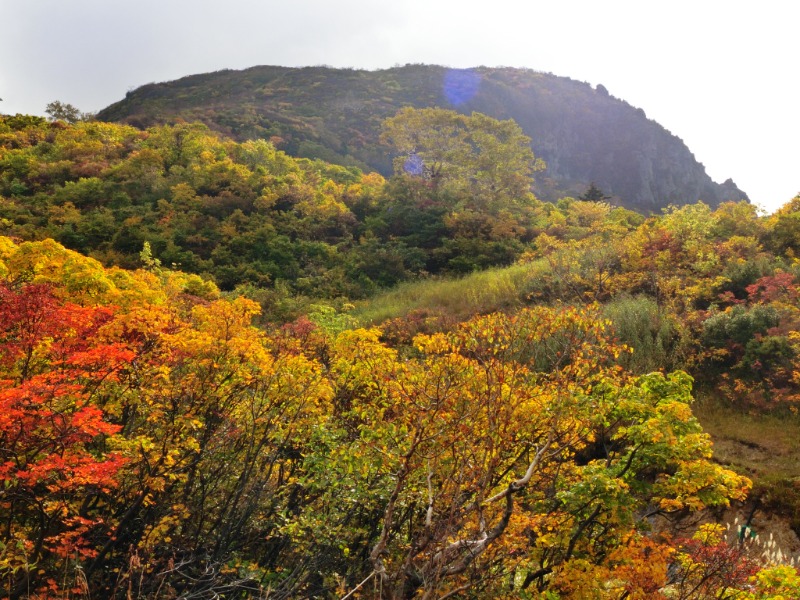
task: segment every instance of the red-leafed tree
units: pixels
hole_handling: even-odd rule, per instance
[[[106,420],[101,406],[118,383],[120,371],[132,358],[132,352],[120,344],[104,341],[101,328],[113,318],[113,311],[107,307],[87,308],[61,301],[46,284],[11,285],[0,285],[0,482],[0,512],[3,521],[0,529],[2,594],[17,598],[36,591],[46,596],[79,585],[74,568],[63,581],[37,577],[38,573],[51,574],[58,568],[93,555],[92,536],[102,533],[103,522],[97,515],[106,495],[116,486],[115,476],[125,460],[107,447],[107,440],[120,429]]]

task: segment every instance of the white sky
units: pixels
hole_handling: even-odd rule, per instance
[[[645,110],[647,114],[683,140],[716,182],[732,177],[754,202],[771,211],[800,193],[800,136],[797,25],[800,11],[791,0],[669,0],[459,0],[0,0],[0,112],[42,114],[46,104],[56,98],[93,112],[123,98],[126,91],[142,84],[227,68],[239,69],[257,65],[325,65],[374,69],[409,63],[439,64],[461,68],[483,65],[526,67],[606,86],[611,94]]]

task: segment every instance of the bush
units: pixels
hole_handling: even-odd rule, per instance
[[[723,348],[733,344],[745,345],[758,334],[764,334],[769,329],[779,325],[780,319],[777,311],[774,307],[757,305],[750,308],[736,306],[724,312],[712,316],[703,323],[702,344],[719,348]]]
[[[681,366],[681,334],[676,322],[650,297],[640,296],[621,296],[604,306],[603,315],[612,321],[614,330],[619,341],[632,348],[633,353],[620,355],[619,361],[626,368],[635,373],[640,374],[662,369],[671,370]]]

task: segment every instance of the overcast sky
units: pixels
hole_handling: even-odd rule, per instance
[[[683,140],[716,182],[731,178],[758,204],[771,211],[800,193],[800,136],[797,27],[799,9],[787,0],[673,0],[666,2],[655,0],[483,0],[0,0],[0,112],[42,114],[47,103],[57,99],[94,112],[124,97],[126,91],[146,83],[227,68],[239,69],[257,65],[307,66],[320,65],[376,69],[411,63],[439,64],[461,68],[483,65],[525,67],[606,86],[611,94],[645,110],[647,114]]]

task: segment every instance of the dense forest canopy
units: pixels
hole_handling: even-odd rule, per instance
[[[731,598],[752,600],[798,597],[800,579],[788,556],[759,541],[741,542],[719,522],[730,503],[752,501],[799,526],[791,475],[775,479],[745,462],[713,460],[711,440],[692,411],[695,392],[742,419],[773,415],[787,428],[797,428],[800,374],[800,197],[768,217],[746,202],[673,206],[653,216],[610,205],[600,186],[591,197],[542,202],[530,190],[540,164],[517,125],[478,114],[406,109],[383,124],[384,138],[397,149],[392,177],[285,154],[267,140],[234,142],[194,122],[142,128],[94,121],[68,123],[24,116],[0,117],[0,588],[11,598],[334,598]],[[699,514],[706,520],[694,533],[681,529]]]

